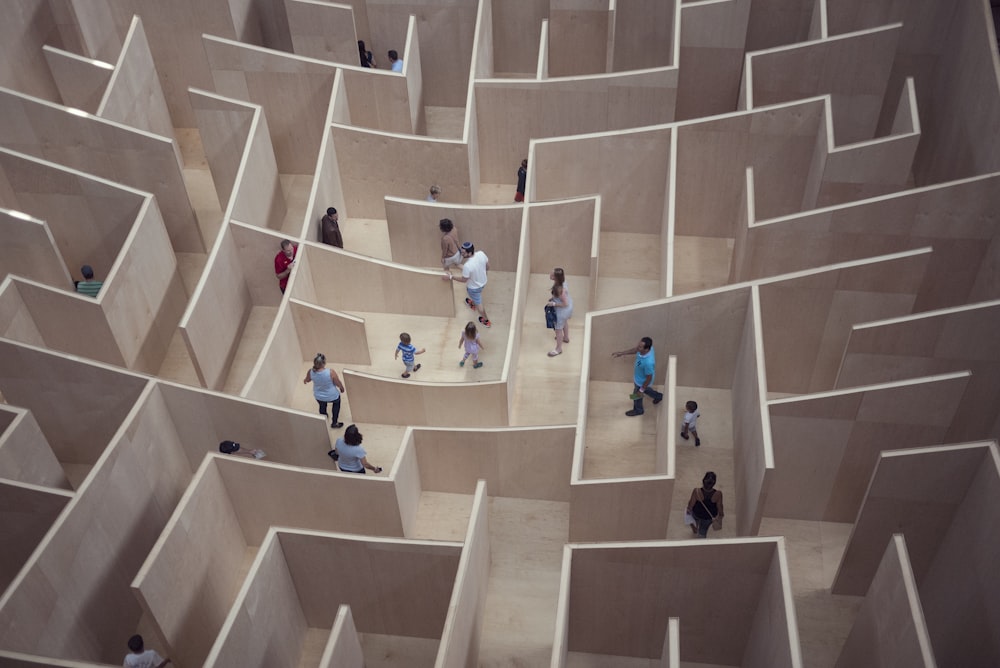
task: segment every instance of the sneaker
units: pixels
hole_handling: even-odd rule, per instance
[[[400,376],[405,379],[406,379],[410,377],[410,373],[404,373]]]
[[[481,316],[478,319],[481,324],[486,327],[489,328],[491,327],[491,322],[487,319],[486,319]]]
[[[695,444],[696,448],[698,445],[699,447],[701,443],[700,438],[696,438]]]
[[[465,300],[466,304],[471,308],[469,309],[475,310],[478,308],[477,307],[471,299],[467,297]]]
[[[683,432],[681,432],[680,435],[681,438],[685,440],[689,440],[689,435]]]
[[[484,365],[483,364],[482,362],[476,362],[475,364],[474,362],[473,368],[476,369],[480,368]]]
[[[626,412],[625,414],[629,417],[642,415],[645,412],[642,410],[634,410],[634,409]]]
[[[462,367],[464,367],[465,362],[464,358],[463,360],[459,362],[459,366]]]
[[[654,398],[652,402],[654,405],[658,404],[663,400],[663,396],[662,395],[658,398]]]
[[[343,427],[345,423],[339,422],[331,424],[331,428],[338,429]]]

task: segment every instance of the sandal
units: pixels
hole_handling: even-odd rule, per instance
[[[414,368],[413,371],[414,373],[420,370],[421,366],[421,364],[417,364]]]
[[[404,373],[400,376],[405,379],[410,377],[410,373]]]
[[[477,369],[483,366],[483,363],[481,362],[475,362],[473,366],[474,369]]]
[[[552,350],[546,354],[550,357],[554,357],[559,355],[562,354],[562,351]]]

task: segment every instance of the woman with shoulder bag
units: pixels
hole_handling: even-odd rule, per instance
[[[716,531],[721,530],[724,513],[722,492],[715,489],[716,475],[713,471],[708,471],[703,478],[702,487],[693,490],[686,510],[692,515],[696,523],[691,526],[692,532],[702,538],[706,538],[709,526],[712,526]]]

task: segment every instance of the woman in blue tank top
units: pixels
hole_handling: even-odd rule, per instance
[[[327,417],[327,404],[331,404],[332,413],[331,418],[331,428],[343,428],[343,423],[338,421],[341,403],[340,396],[346,391],[336,372],[332,369],[326,369],[326,359],[324,354],[320,353],[314,358],[313,367],[307,373],[303,381],[304,384],[312,382],[314,386],[313,390],[314,396],[319,406],[319,413]]]

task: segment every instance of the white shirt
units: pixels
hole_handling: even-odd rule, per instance
[[[476,251],[473,256],[467,259],[462,268],[462,273],[463,277],[468,279],[466,283],[467,287],[474,289],[481,289],[487,284],[487,272],[488,256],[482,251]]]
[[[150,649],[138,654],[130,653],[125,656],[123,663],[123,668],[154,668],[163,662],[163,658],[154,650]]]
[[[698,417],[700,417],[700,413],[697,409],[693,412],[686,412],[683,421],[684,425],[686,425],[689,430],[696,430],[697,422]]]
[[[400,58],[393,62],[391,67],[391,71],[396,72],[402,72],[403,68],[403,59]]]

